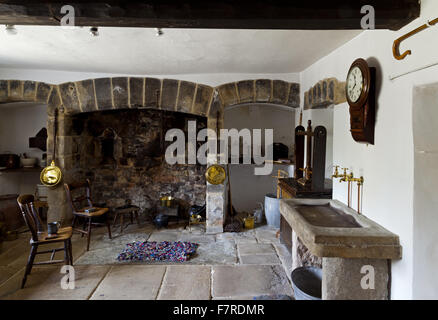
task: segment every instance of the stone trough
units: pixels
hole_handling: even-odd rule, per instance
[[[285,220],[289,223],[296,235],[313,255],[322,258],[323,275],[322,294],[323,299],[388,299],[390,290],[390,260],[402,258],[402,248],[399,242],[399,237],[365,216],[360,214],[336,200],[320,199],[283,199],[280,204],[280,211]],[[291,256],[295,256],[293,251]]]

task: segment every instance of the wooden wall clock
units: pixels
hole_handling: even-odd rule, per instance
[[[376,89],[376,68],[368,66],[368,63],[363,59],[359,58],[353,62],[348,73],[346,85],[346,95],[349,106],[350,118],[350,130],[354,140],[361,143],[374,144],[375,111],[376,97],[375,93]]]

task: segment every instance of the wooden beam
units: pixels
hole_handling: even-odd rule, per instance
[[[291,0],[287,1],[273,0],[269,1],[253,0],[205,0],[201,1],[165,0],[160,1],[154,0],[108,1],[94,0],[89,2],[76,0],[70,1],[26,1],[0,0],[0,24],[31,25],[58,25],[62,15],[60,10],[63,5],[72,5],[75,9],[75,25],[82,26],[143,27],[180,28],[212,28],[235,29],[301,29],[312,30],[335,29],[360,29],[363,15],[360,11],[363,5],[372,5],[375,10],[375,23],[376,29],[386,29],[397,30],[420,16],[420,5],[418,0],[315,0]]]

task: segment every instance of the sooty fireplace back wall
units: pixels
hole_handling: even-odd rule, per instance
[[[77,146],[76,164],[71,172],[76,180],[88,178],[92,181],[93,201],[98,202],[103,202],[110,207],[123,206],[128,199],[147,211],[151,211],[157,203],[160,196],[171,195],[179,199],[183,208],[193,204],[201,205],[205,202],[206,184],[204,174],[207,167],[200,165],[171,165],[167,164],[164,157],[166,148],[171,142],[166,142],[164,138],[167,130],[173,128],[178,128],[187,133],[187,124],[189,120],[196,120],[198,130],[207,127],[206,118],[182,113],[157,110],[140,110],[123,110],[83,113],[74,116],[73,123],[74,135],[73,140]]]

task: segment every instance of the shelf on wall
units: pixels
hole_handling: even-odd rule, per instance
[[[27,168],[21,167],[23,168],[10,169],[6,169],[0,170],[0,174],[5,173],[28,173],[37,172],[41,172],[43,168],[41,167],[37,167]]]

